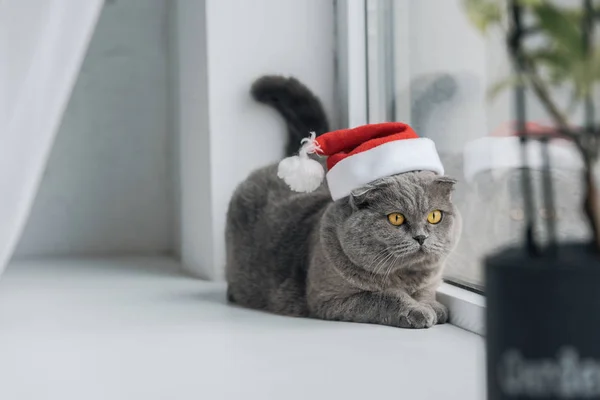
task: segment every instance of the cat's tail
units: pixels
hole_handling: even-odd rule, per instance
[[[256,101],[269,105],[277,110],[283,117],[286,123],[288,131],[288,140],[286,148],[286,157],[296,154],[300,145],[301,140],[309,136],[309,132],[315,132],[317,136],[329,131],[329,123],[324,109],[321,102],[310,89],[293,77],[288,77],[269,75],[256,79],[251,88],[251,93]]]

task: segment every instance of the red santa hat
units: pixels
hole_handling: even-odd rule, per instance
[[[309,153],[328,157],[326,177],[332,198],[336,200],[350,195],[351,191],[381,178],[411,171],[427,170],[443,175],[444,169],[432,140],[420,137],[406,124],[398,122],[367,125],[329,132],[315,138],[314,132],[309,138],[304,139],[298,155],[281,160],[277,175],[286,182],[292,190],[299,192],[311,192],[319,187],[325,174],[321,165],[318,161],[308,158]]]
[[[516,122],[509,122],[502,125],[489,136],[480,138],[466,144],[464,150],[464,173],[466,181],[471,182],[479,172],[498,170],[510,168],[520,168],[524,167],[522,156],[520,139],[517,134]],[[557,138],[551,140],[548,146],[548,151],[552,169],[580,170],[583,165],[581,158],[573,143],[564,139]],[[543,168],[542,145],[539,140],[529,140],[526,145],[528,160],[528,167],[534,169]],[[532,136],[553,134],[554,129],[546,125],[534,122],[528,122],[525,126],[527,133]]]

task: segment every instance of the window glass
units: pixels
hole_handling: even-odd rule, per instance
[[[435,141],[447,174],[459,180],[454,199],[463,217],[463,232],[458,246],[447,262],[445,279],[478,289],[483,286],[482,258],[502,247],[522,242],[524,219],[521,178],[522,157],[514,129],[513,90],[509,87],[490,99],[491,86],[511,75],[511,68],[502,32],[490,32],[485,36],[471,25],[460,0],[367,0],[367,45],[369,121],[395,120],[409,123],[419,134]],[[579,238],[589,234],[580,212],[581,190],[578,177],[581,165],[578,154],[570,143],[558,141],[550,146],[550,154],[553,165],[552,178],[556,200],[556,213],[546,210],[541,199],[541,153],[539,143],[531,143],[528,148],[535,197],[536,234],[542,244],[546,239],[544,222],[551,217],[557,222],[558,238],[562,240]],[[528,93],[526,113],[529,128],[535,131],[551,125],[542,105]],[[568,108],[569,90],[554,92],[563,107]],[[574,109],[571,114],[572,123],[582,123],[582,110]],[[536,46],[535,37],[529,45]]]

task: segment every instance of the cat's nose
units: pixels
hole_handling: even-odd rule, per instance
[[[428,237],[424,235],[419,235],[412,238],[419,243],[420,245],[424,245],[423,244]]]

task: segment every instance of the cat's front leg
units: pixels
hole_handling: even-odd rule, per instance
[[[312,315],[322,319],[387,325],[406,328],[428,328],[436,324],[437,319],[436,314],[432,307],[417,302],[407,294],[389,294],[365,291],[344,296],[323,298],[309,300]]]
[[[448,308],[444,305],[436,300],[436,291],[433,287],[419,291],[412,296],[415,300],[421,304],[431,307],[434,311],[436,315],[436,324],[443,324],[448,321],[449,315]]]

